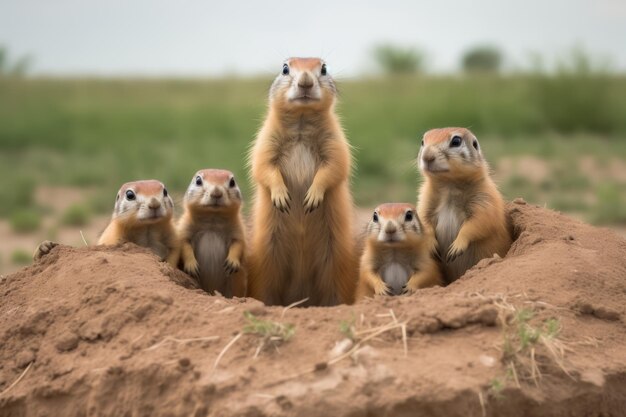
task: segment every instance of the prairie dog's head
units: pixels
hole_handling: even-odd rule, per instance
[[[278,75],[271,86],[270,93],[270,100],[272,104],[285,108],[300,109],[312,109],[319,110],[331,107],[334,102],[336,94],[336,87],[332,78],[329,73],[325,62],[319,58],[289,58],[283,64]]]
[[[414,205],[406,203],[385,203],[376,208],[368,225],[367,231],[369,239],[377,242],[386,244],[409,243],[421,237],[422,233],[422,226],[418,216]]]
[[[205,169],[197,172],[194,176],[185,194],[184,200],[186,207],[197,210],[220,211],[238,210],[242,203],[242,196],[233,173],[227,170],[215,169]]]
[[[477,139],[472,132],[464,128],[444,128],[428,130],[424,135],[418,157],[419,169],[427,176],[449,179],[468,179],[482,175],[483,169],[486,165]]]
[[[142,180],[123,184],[117,194],[113,215],[113,219],[122,220],[126,225],[141,224],[149,224],[171,219],[173,215],[174,205],[172,200],[165,186],[160,181],[154,180]]]

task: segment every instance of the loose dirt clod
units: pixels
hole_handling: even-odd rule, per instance
[[[203,293],[189,277],[169,267],[145,250],[131,245],[114,248],[55,248],[38,263],[0,280],[0,416],[161,416],[170,415],[237,416],[352,416],[379,415],[408,416],[554,416],[620,415],[626,407],[626,322],[626,241],[607,230],[598,229],[550,211],[517,201],[508,207],[516,240],[505,258],[484,260],[447,288],[429,288],[407,297],[368,299],[357,305],[326,308],[266,307],[252,299],[228,299]],[[335,344],[348,339],[338,356],[328,357]]]

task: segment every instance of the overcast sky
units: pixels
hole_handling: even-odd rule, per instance
[[[510,64],[520,66],[526,63],[529,51],[536,51],[552,57],[579,44],[598,55],[611,57],[615,69],[626,70],[626,0],[450,0],[320,1],[276,0],[269,2],[233,0],[0,0],[0,43],[9,48],[12,56],[29,54],[33,57],[32,72],[38,74],[73,75],[116,75],[185,76],[269,74],[279,71],[282,59],[289,56],[323,56],[329,63],[329,68],[343,76],[357,75],[372,69],[369,56],[372,46],[381,42],[420,46],[428,52],[432,71],[452,71],[458,67],[459,57],[467,47],[480,43],[496,44],[505,52]]]

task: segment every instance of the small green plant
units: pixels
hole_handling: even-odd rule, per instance
[[[244,315],[248,322],[243,329],[243,333],[259,336],[261,340],[255,356],[255,358],[266,345],[271,345],[276,348],[281,343],[289,341],[295,333],[295,326],[291,324],[285,324],[267,320],[262,320],[247,310]]]
[[[514,379],[518,386],[520,378],[530,378],[537,384],[541,376],[540,365],[546,365],[555,364],[569,375],[563,364],[563,356],[566,348],[559,338],[561,330],[561,323],[556,317],[545,320],[538,325],[534,325],[530,323],[535,317],[535,312],[529,308],[516,309],[509,305],[509,310],[514,312],[512,316],[504,322],[503,360],[507,365],[507,379]],[[544,351],[547,355],[539,354]]]
[[[11,258],[12,263],[18,265],[26,265],[31,263],[32,259],[32,254],[31,254],[24,250],[20,249],[13,251]]]
[[[69,226],[83,226],[87,225],[90,219],[91,215],[90,209],[83,205],[79,204],[75,204],[70,206],[64,213],[61,220],[62,224]]]
[[[353,341],[355,340],[355,320],[354,316],[349,320],[342,320],[339,325],[340,327],[340,332],[347,338]]]
[[[499,378],[494,378],[490,381],[489,388],[489,394],[496,398],[497,399],[504,399],[504,396],[502,392],[505,388],[506,382]]]
[[[26,210],[21,210],[13,214],[10,219],[10,223],[13,231],[20,233],[27,233],[32,232],[38,230],[41,224],[41,220],[40,215],[37,211],[28,209]]]

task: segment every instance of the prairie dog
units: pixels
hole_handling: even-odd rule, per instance
[[[123,184],[117,193],[113,213],[109,223],[98,240],[98,245],[114,245],[129,242],[148,248],[163,260],[176,267],[178,263],[180,254],[180,247],[173,221],[174,205],[165,186],[158,180],[141,180]],[[37,260],[48,253],[53,247],[57,246],[57,242],[45,241],[39,245],[34,254],[33,259]]]
[[[424,181],[419,192],[418,213],[423,222],[434,231],[445,277],[448,282],[456,280],[480,260],[494,255],[505,256],[511,244],[511,237],[508,229],[503,199],[489,174],[489,167],[483,156],[478,140],[472,132],[463,128],[445,128],[429,130],[424,135],[418,157],[419,167],[424,177]]]
[[[353,302],[357,278],[358,261],[355,256],[352,228],[353,206],[348,182],[351,169],[350,148],[334,110],[336,98],[336,88],[323,60],[316,58],[291,58],[284,63],[270,90],[268,115],[254,143],[250,156],[251,174],[255,187],[249,285],[250,295],[266,303],[287,305],[308,297],[307,305],[325,306]]]
[[[431,257],[430,249],[434,236],[424,230],[416,211],[415,206],[405,203],[386,203],[377,207],[368,225],[364,252],[361,258],[359,283],[357,291],[357,299],[375,295],[397,295],[414,292],[418,289],[442,284],[441,273],[437,264]]]
[[[120,243],[129,242],[148,248],[164,260],[174,266],[178,263],[180,252],[177,236],[173,221],[174,204],[166,188],[159,180],[142,180],[128,183],[122,185],[116,196],[116,200],[111,220],[98,241],[98,245],[115,245]]]
[[[184,199],[184,212],[177,225],[182,246],[181,253],[184,269],[188,273],[198,278],[201,288],[210,293],[217,291],[226,297],[244,297],[246,293],[247,274],[245,264],[245,241],[243,221],[240,212],[242,204],[242,195],[233,175],[230,171],[214,169],[207,169],[196,172],[186,192]]]

